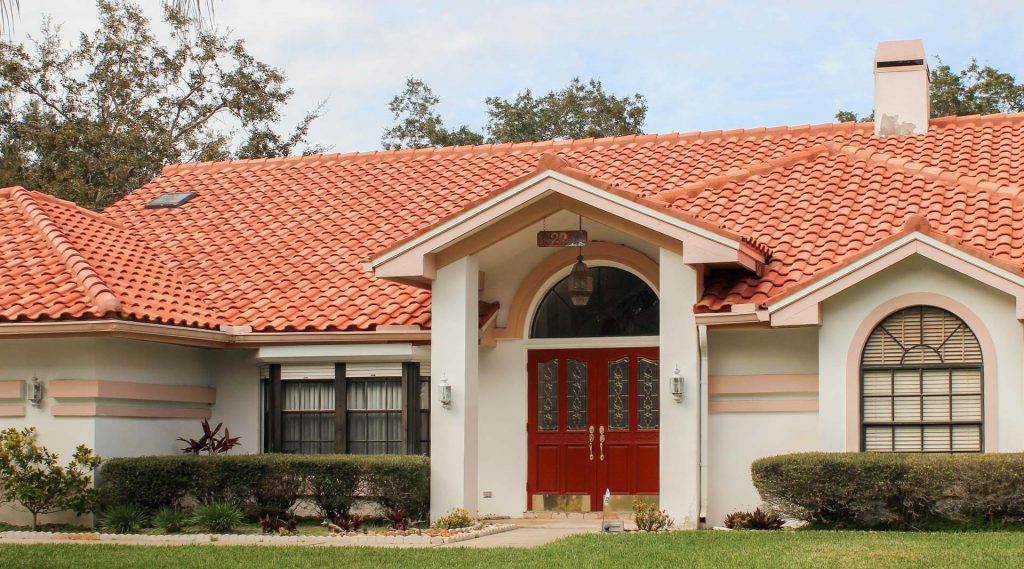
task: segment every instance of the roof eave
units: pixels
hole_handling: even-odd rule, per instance
[[[526,208],[549,195],[558,194],[592,205],[600,204],[601,209],[628,220],[642,220],[642,225],[681,243],[684,261],[691,264],[731,264],[755,271],[764,263],[764,254],[740,236],[654,202],[626,192],[598,186],[573,173],[550,168],[518,181],[513,186],[496,192],[384,251],[370,261],[368,267],[378,277],[410,284],[432,281],[436,274],[435,255],[446,248],[475,234],[511,214]]]
[[[988,258],[973,249],[930,230],[926,226],[909,228],[835,269],[769,299],[765,304],[772,327],[821,325],[821,304],[829,298],[909,257],[923,256],[1015,297],[1016,317],[1024,320],[1024,271],[992,258]]]

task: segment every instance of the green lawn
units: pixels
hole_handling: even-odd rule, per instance
[[[706,567],[727,568],[760,567],[775,569],[794,567],[856,567],[872,569],[895,567],[1020,567],[1024,562],[1024,534],[1017,532],[923,533],[818,532],[814,531],[763,533],[702,531],[655,535],[591,535],[574,537],[546,546],[530,550],[404,549],[192,546],[160,547],[94,545],[0,545],[0,568],[139,568],[152,569],[198,567],[250,569],[296,567],[441,567],[445,568],[505,566],[582,569],[592,567]]]

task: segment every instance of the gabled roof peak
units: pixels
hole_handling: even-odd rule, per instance
[[[120,312],[121,305],[116,296],[56,224],[47,216],[45,212],[34,200],[43,195],[36,192],[31,192],[20,187],[10,188],[8,195],[34,227],[39,234],[43,236],[52,248],[58,255],[99,314],[114,313]],[[56,199],[46,196],[51,201]]]

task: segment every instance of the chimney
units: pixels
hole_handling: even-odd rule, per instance
[[[875,92],[875,114],[874,127],[875,135],[880,137],[893,136],[922,135],[927,133],[930,114],[929,74],[922,40],[881,41],[877,48],[874,64]]]

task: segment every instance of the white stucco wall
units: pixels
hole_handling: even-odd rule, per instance
[[[96,338],[96,372],[94,377],[70,377],[62,379],[95,379],[143,383],[214,387],[210,367],[210,350],[190,347],[132,340]],[[112,417],[97,417],[95,421],[95,450],[101,456],[109,458],[117,457],[177,453],[182,445],[175,439],[186,436],[195,437],[200,431],[198,419],[155,419]]]
[[[217,401],[213,408],[211,423],[215,425],[221,422],[230,430],[231,436],[241,436],[241,446],[231,452],[249,454],[261,452],[262,425],[261,420],[259,366],[255,350],[232,350],[212,350],[209,359],[212,384],[217,390]]]
[[[758,412],[754,413],[712,413],[709,418],[709,455],[707,525],[721,525],[725,515],[736,510],[751,510],[760,504],[760,498],[751,481],[750,464],[758,458],[786,453],[816,450],[818,414],[811,412]],[[815,374],[818,367],[817,328],[709,330],[708,347],[708,365],[710,376],[752,375]]]
[[[30,380],[34,375],[44,382],[44,401],[38,409],[25,402],[25,417],[0,417],[0,428],[35,426],[39,432],[41,443],[67,460],[78,444],[86,444],[104,458],[150,454],[171,454],[179,451],[178,437],[195,436],[199,431],[199,419],[100,417],[53,417],[52,411],[55,401],[48,393],[46,386],[52,380],[99,380],[211,387],[219,388],[213,420],[224,420],[246,442],[251,442],[253,453],[258,449],[258,374],[250,352],[224,350],[220,352],[206,349],[114,338],[56,338],[40,339],[0,340],[0,380]],[[0,520],[27,524],[28,515],[5,507],[0,512]],[[88,519],[59,514],[43,518],[42,522],[71,521],[87,523]],[[155,405],[147,402],[126,402],[130,405]]]
[[[997,393],[986,392],[986,408],[995,399],[997,414],[996,426],[998,439],[995,448],[988,444],[986,451],[1019,451],[1024,449],[1024,389],[1022,380],[1024,349],[1024,328],[1015,316],[1014,299],[1009,295],[924,258],[914,257],[903,261],[829,299],[822,306],[822,325],[819,332],[820,412],[819,430],[822,450],[858,450],[848,446],[848,430],[859,429],[857,417],[848,416],[846,398],[848,377],[847,358],[855,333],[872,311],[892,299],[906,295],[933,294],[951,299],[973,313],[987,330],[975,330],[980,335],[985,332],[992,339],[997,376]]]
[[[479,460],[479,487],[481,495],[478,505],[480,512],[486,514],[519,515],[527,509],[527,440],[526,435],[527,407],[526,350],[521,340],[500,341],[495,348],[485,348],[480,351],[479,387],[480,391],[478,452]],[[483,492],[492,492],[492,498],[483,498]]]
[[[769,329],[719,329],[711,327],[708,333],[708,356],[709,374],[713,376],[726,375],[813,374],[818,372],[817,328]]]

